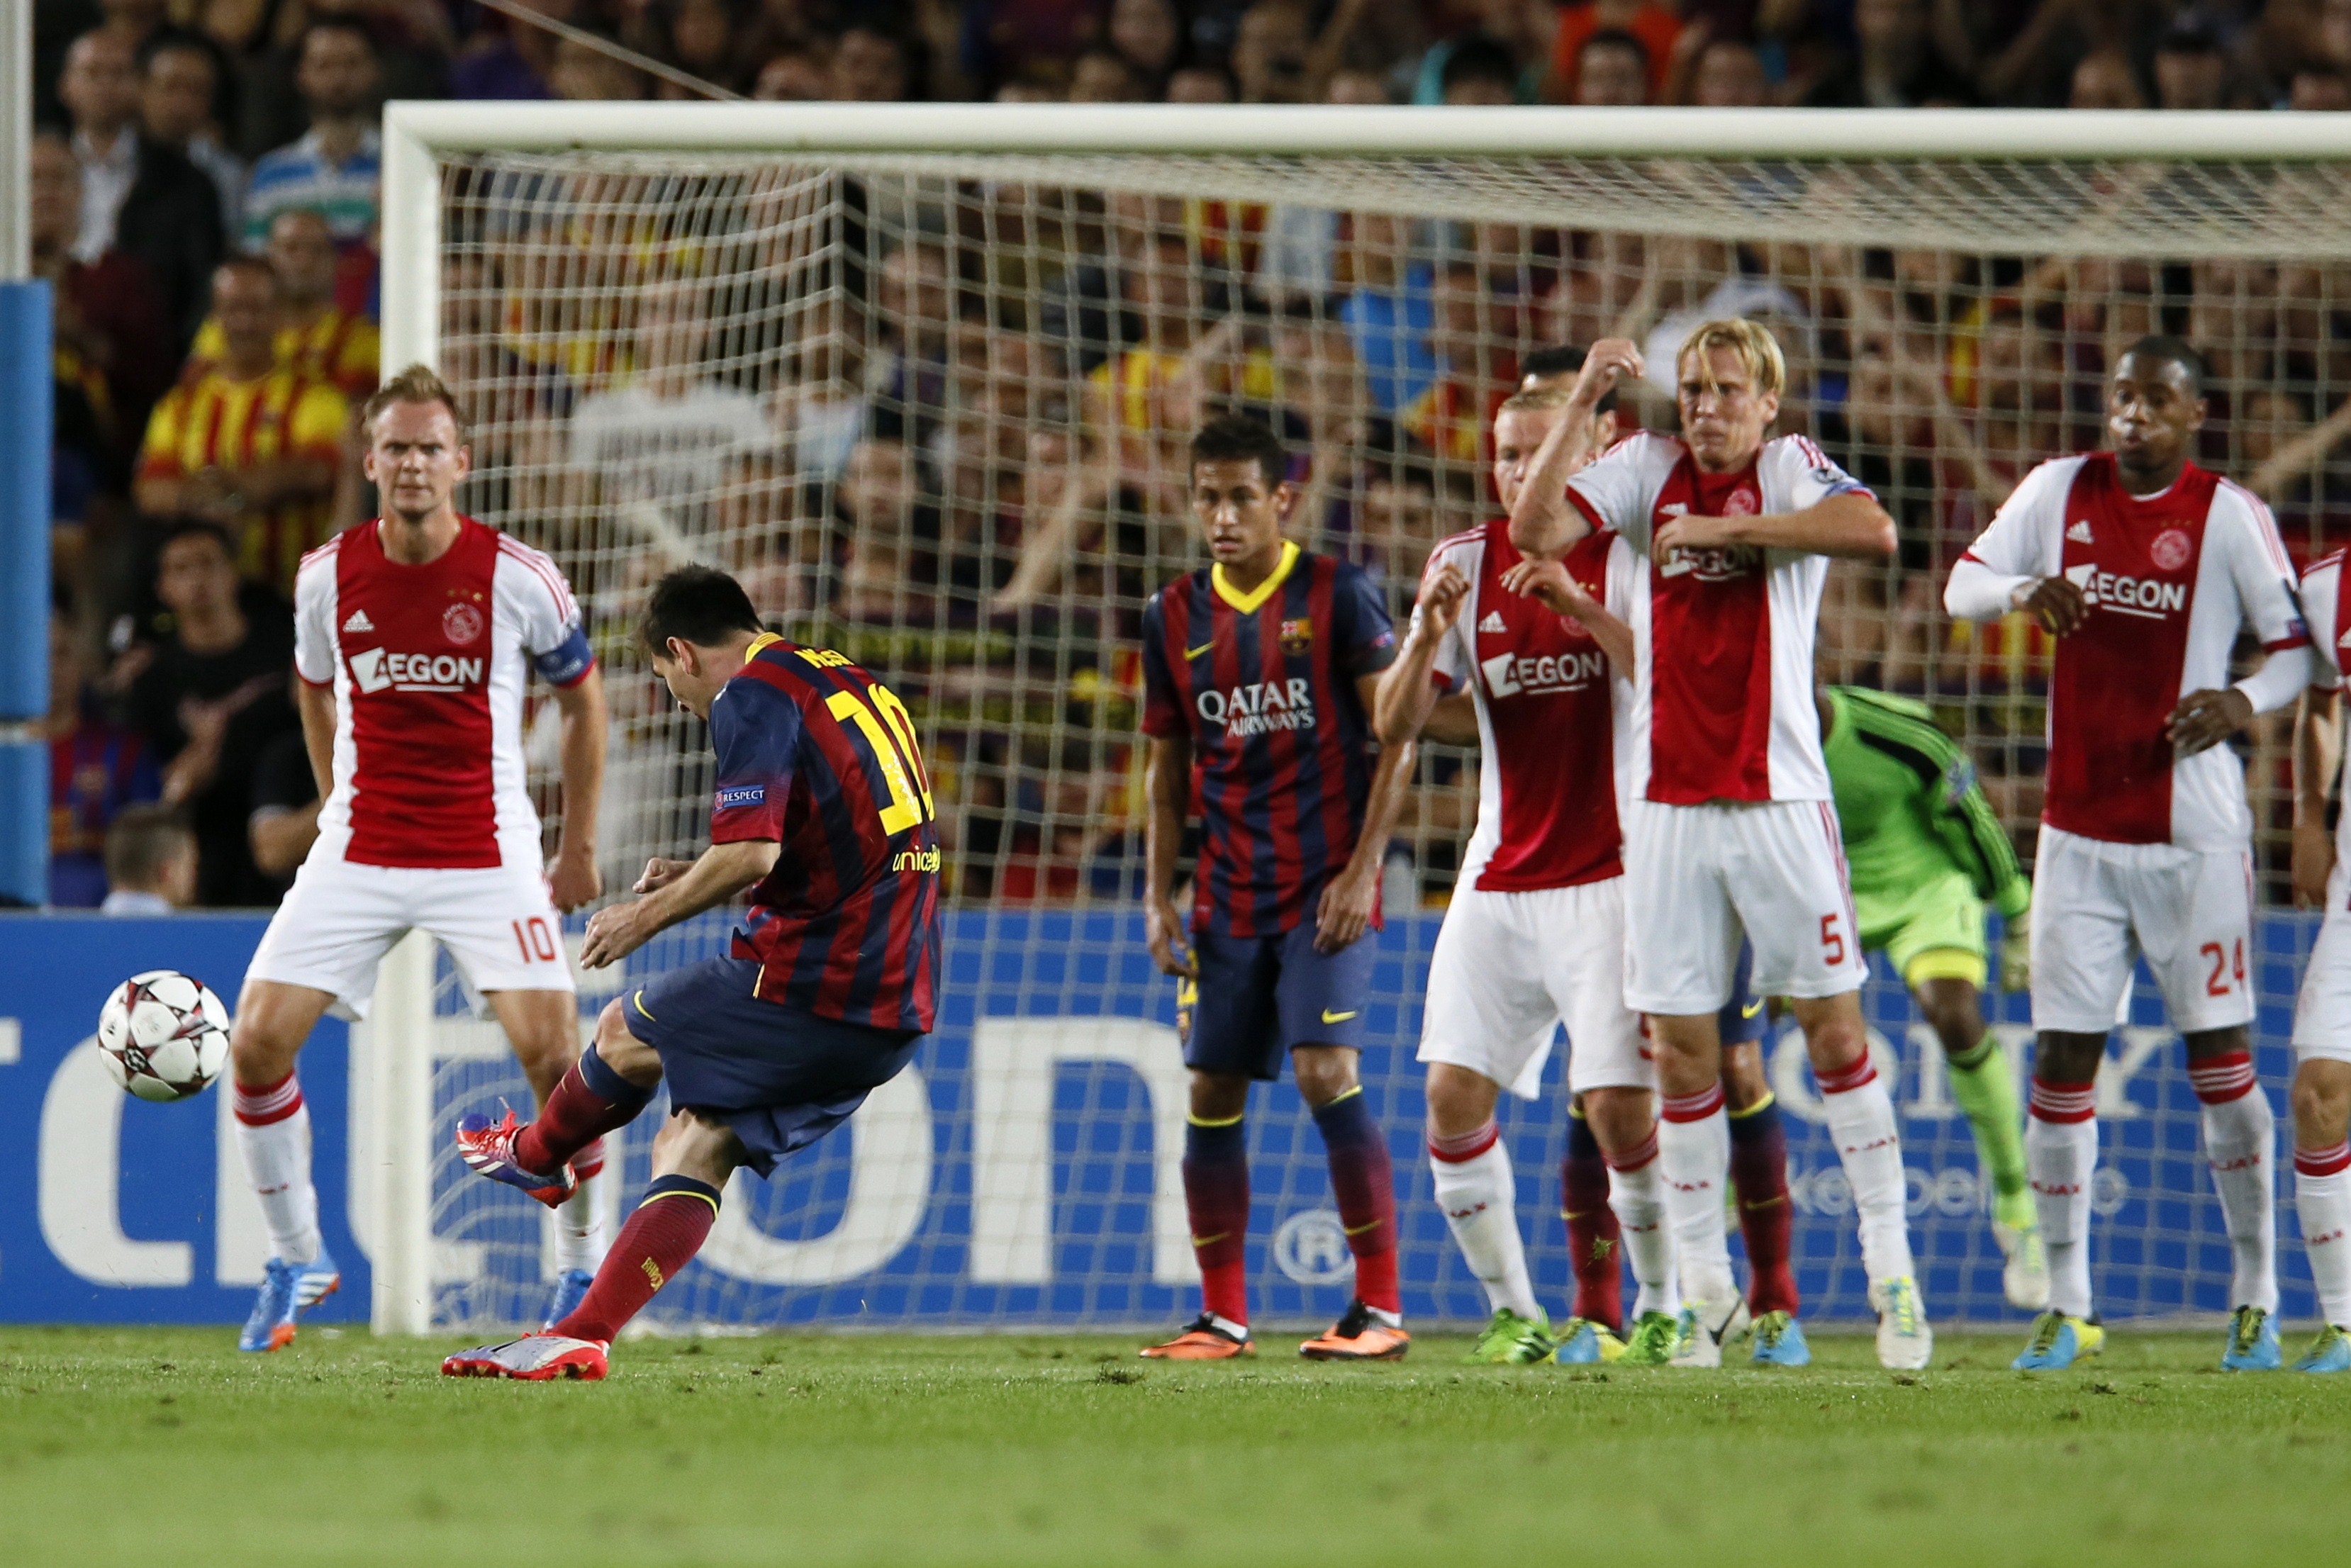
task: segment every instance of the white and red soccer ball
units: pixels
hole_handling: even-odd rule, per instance
[[[159,969],[138,974],[117,988],[102,1008],[97,1032],[101,1059],[120,1087],[141,1099],[156,1102],[182,1101],[202,1092],[225,1071],[229,1054],[229,1014],[218,995],[195,978],[171,969]]]

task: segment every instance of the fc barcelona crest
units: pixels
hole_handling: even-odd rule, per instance
[[[1282,620],[1280,631],[1280,645],[1285,654],[1293,656],[1305,654],[1311,650],[1314,629],[1310,619]]]

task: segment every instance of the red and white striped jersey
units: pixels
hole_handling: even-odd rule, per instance
[[[1632,549],[1635,567],[1623,599],[1609,605],[1633,626],[1637,650],[1624,776],[1629,794],[1665,804],[1832,799],[1813,695],[1813,646],[1827,558],[1812,552],[1745,547],[1670,551],[1660,560],[1649,548],[1655,530],[1677,516],[1774,515],[1802,510],[1834,495],[1870,493],[1803,436],[1768,440],[1749,467],[1726,475],[1702,473],[1681,441],[1644,432],[1622,441],[1568,481],[1568,496],[1596,529],[1614,529]]]
[[[524,692],[531,667],[557,685],[574,685],[594,668],[579,609],[560,572],[545,555],[470,518],[461,518],[458,538],[438,559],[423,565],[398,564],[385,556],[376,520],[348,529],[303,559],[296,583],[296,664],[302,680],[335,689],[334,788],[322,809],[317,854],[362,864],[451,869],[541,864],[540,824],[527,791],[523,745]]]
[[[2313,562],[2300,579],[2300,601],[2309,630],[2313,654],[2312,685],[2328,685],[2351,693],[2351,677],[2346,677],[2346,667],[2351,664],[2351,597],[2342,591],[2346,552],[2338,550]],[[2339,813],[2336,835],[2338,860],[2351,865],[2351,810]],[[2341,767],[2345,779],[2351,779],[2351,747],[2345,747]]]
[[[2090,605],[2082,627],[2055,642],[2050,694],[2044,822],[2073,834],[2118,843],[2165,843],[2189,849],[2241,849],[2252,832],[2241,762],[2225,745],[2181,758],[2165,735],[2168,716],[2187,693],[2229,686],[2231,656],[2241,629],[2250,626],[2270,653],[2302,647],[2308,641],[2290,562],[2269,510],[2251,491],[2189,464],[2168,489],[2144,498],[2128,494],[2108,453],[2051,459],[2032,470],[1954,569],[1953,612],[2005,612],[2015,585],[2061,573],[2082,589]],[[1978,587],[1984,603],[1962,602]],[[1970,563],[1985,576],[1968,583]]]
[[[1521,559],[1502,519],[1447,538],[1431,554],[1428,572],[1454,566],[1470,583],[1458,620],[1438,646],[1431,677],[1443,690],[1472,694],[1480,733],[1479,810],[1461,874],[1479,890],[1518,892],[1579,884],[1621,874],[1621,834],[1615,800],[1616,727],[1625,716],[1629,690],[1589,632],[1538,601],[1504,590],[1500,577]],[[1563,563],[1590,594],[1606,603],[1609,553],[1624,549],[1613,534],[1596,533],[1577,543]]]

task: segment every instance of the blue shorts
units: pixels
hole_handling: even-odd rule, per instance
[[[1376,942],[1370,931],[1336,954],[1322,954],[1314,948],[1317,923],[1310,917],[1285,934],[1259,938],[1194,934],[1192,947],[1198,981],[1178,981],[1178,1023],[1186,1065],[1201,1071],[1278,1080],[1289,1051],[1301,1045],[1332,1045],[1362,1049]]]
[[[700,1111],[729,1124],[746,1147],[748,1165],[767,1177],[779,1159],[818,1140],[854,1113],[871,1091],[897,1074],[913,1057],[919,1033],[877,1029],[823,1018],[753,994],[760,966],[752,960],[722,956],[676,970],[628,993],[622,1005],[629,1033],[658,1052],[674,1108]]]
[[[1742,941],[1732,977],[1729,1000],[1717,1016],[1720,1043],[1726,1047],[1747,1044],[1760,1040],[1765,1033],[1767,1022],[1763,999],[1756,995],[1752,987],[1753,951],[1751,945]]]

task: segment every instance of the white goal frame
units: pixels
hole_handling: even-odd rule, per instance
[[[1179,155],[1417,160],[1434,158],[1719,159],[1884,163],[1927,160],[2043,164],[2100,162],[2351,163],[2351,116],[2328,113],[1917,110],[1483,109],[1240,106],[747,103],[497,103],[398,101],[386,106],[382,124],[381,342],[385,365],[439,364],[441,155],[508,152],[775,153],[813,162],[828,158]],[[374,1239],[372,1324],[379,1333],[424,1334],[432,1320],[432,1054],[434,952],[419,933],[386,958],[371,1021],[355,1033],[354,1129],[367,1139],[361,1207]],[[2043,251],[2095,253],[2096,234],[2043,235]]]

